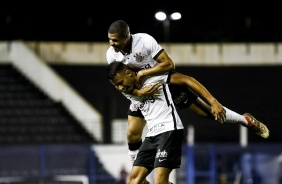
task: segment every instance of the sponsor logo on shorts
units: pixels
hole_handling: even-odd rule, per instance
[[[159,162],[165,161],[168,155],[168,153],[164,150],[162,151],[159,149],[156,155],[156,158],[159,158]]]
[[[173,99],[175,100],[173,100],[175,104],[177,104],[181,103],[181,101],[187,97],[187,94],[185,92],[181,92],[181,94],[175,98]],[[188,99],[187,100],[185,103],[187,103]]]

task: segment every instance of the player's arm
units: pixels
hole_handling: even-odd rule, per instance
[[[190,88],[205,99],[211,106],[211,110],[214,117],[218,119],[223,119],[220,117],[225,116],[225,111],[223,107],[211,93],[199,82],[194,78],[190,76],[185,75],[177,72],[175,72],[171,74],[170,83],[178,85],[181,85],[186,86]]]
[[[162,85],[159,83],[154,83],[156,84],[147,85],[143,87],[141,88],[143,89],[135,89],[137,88],[133,89],[133,92],[132,90],[131,95],[138,96],[156,96],[160,94],[158,92],[161,88],[162,90]]]
[[[137,74],[136,80],[137,82],[137,88],[139,89],[134,89],[132,93],[133,95],[140,96],[149,96],[154,95],[158,90],[159,92],[159,86],[149,86],[144,89],[140,90],[138,90],[142,88],[142,81],[147,78],[145,77],[153,76],[162,75],[166,73],[175,69],[175,67],[174,63],[170,57],[168,56],[167,52],[163,51],[156,59],[156,60],[158,63],[157,65],[151,68],[143,69],[145,70],[140,70]]]
[[[139,80],[141,78],[152,76],[161,75],[165,74],[167,72],[174,70],[175,68],[174,62],[172,60],[168,55],[166,51],[164,51],[155,59],[158,63],[157,65],[151,68],[148,68],[144,70],[140,70],[137,74],[137,79]]]
[[[162,90],[162,85],[159,83],[155,83],[153,84],[147,85],[143,87],[141,88],[143,89],[138,89],[134,88],[130,93],[127,93],[128,94],[136,96],[158,96],[159,94],[158,92],[161,88]],[[121,92],[125,93],[126,92],[120,90],[116,85],[115,88],[120,92]]]

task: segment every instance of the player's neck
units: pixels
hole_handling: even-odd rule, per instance
[[[132,36],[130,36],[130,38],[123,49],[122,48],[121,52],[123,55],[127,55],[131,53],[131,48],[132,40]]]

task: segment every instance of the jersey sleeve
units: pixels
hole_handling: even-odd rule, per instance
[[[149,55],[151,55],[152,58],[154,58],[160,54],[164,49],[161,46],[151,35],[146,34],[145,36],[144,34],[144,45],[147,50]]]
[[[165,74],[163,75],[153,76],[148,78],[144,83],[143,87],[142,88],[146,87],[145,86],[153,84],[158,83],[162,84],[167,83],[168,75],[169,74]]]
[[[106,53],[106,59],[108,64],[112,63],[115,59],[113,58],[112,53],[112,48],[111,47],[109,48],[108,49]]]

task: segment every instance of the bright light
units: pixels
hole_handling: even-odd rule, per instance
[[[170,16],[171,19],[173,20],[177,20],[181,19],[181,14],[178,12],[174,12],[176,13],[172,13]]]
[[[169,15],[169,18],[167,18],[167,16],[165,12],[160,12],[162,11],[155,13],[155,18],[158,20],[163,22],[163,26],[164,40],[165,42],[169,42],[170,38],[169,39],[170,35],[170,22],[172,21],[181,19],[181,14],[179,12],[175,12]]]
[[[161,21],[165,20],[167,16],[166,15],[164,12],[157,12],[155,15],[155,17],[156,19]]]
[[[167,16],[166,13],[162,12],[158,12],[155,14],[155,18],[160,21],[162,21],[166,20]],[[169,16],[170,20],[177,20],[181,19],[181,14],[179,12],[175,12],[173,13]]]

